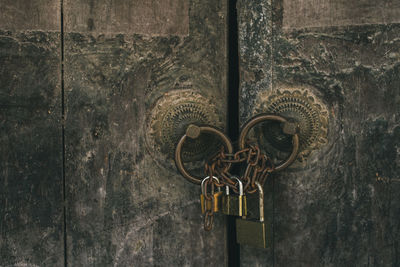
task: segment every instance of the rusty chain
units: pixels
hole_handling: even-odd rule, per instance
[[[221,147],[220,151],[207,162],[205,164],[205,174],[209,177],[219,177],[219,181],[212,179],[205,180],[204,198],[212,203],[210,207],[214,207],[214,188],[227,186],[236,193],[238,193],[238,182],[232,179],[233,175],[229,171],[230,166],[233,164],[246,164],[244,175],[237,177],[244,185],[244,192],[248,194],[254,193],[258,190],[257,183],[263,186],[269,174],[275,170],[272,160],[268,156],[261,153],[260,148],[256,145],[248,145],[250,146],[233,154],[225,153],[225,148]],[[209,232],[212,229],[214,214],[213,208],[205,211],[204,222],[204,229]],[[208,193],[207,187],[211,185],[211,193]]]
[[[239,137],[239,151],[233,153],[233,147],[228,137],[220,131],[210,126],[203,126],[189,125],[186,132],[181,138],[178,143],[175,152],[175,162],[177,168],[185,178],[194,183],[198,184],[202,184],[202,179],[192,175],[187,171],[183,164],[181,156],[182,148],[183,144],[187,138],[196,139],[202,132],[215,134],[222,140],[224,144],[218,152],[205,163],[204,170],[207,177],[204,179],[205,187],[203,195],[205,199],[204,202],[210,201],[210,208],[205,205],[204,229],[209,232],[212,228],[214,217],[214,204],[216,200],[214,194],[215,187],[219,188],[227,186],[236,193],[239,193],[237,188],[240,181],[244,186],[242,191],[246,194],[251,194],[257,192],[258,188],[257,184],[263,186],[270,174],[275,171],[279,171],[285,169],[295,160],[299,148],[298,125],[288,121],[284,118],[277,115],[261,114],[251,119],[243,128]],[[248,143],[246,139],[248,133],[252,127],[267,120],[277,121],[283,123],[283,129],[286,134],[292,135],[293,149],[291,154],[285,161],[280,163],[276,166],[268,155],[262,153],[258,145]],[[242,175],[238,176],[239,181],[234,182],[233,176],[230,172],[232,165],[238,165],[244,171]],[[206,189],[211,185],[211,193]],[[220,179],[213,179],[216,177]]]
[[[214,193],[214,189],[216,184],[214,179],[210,178],[205,181],[205,185],[204,196],[205,200],[211,201],[211,209],[206,209],[204,219],[204,228],[206,231],[210,231],[212,229],[214,218],[214,212],[213,208],[215,200]],[[209,194],[207,189],[209,184],[211,185],[211,193]],[[211,176],[207,176],[209,177],[213,177],[212,174]]]
[[[238,193],[237,186],[238,181],[234,181],[228,167],[232,164],[246,164],[244,174],[238,177],[244,185],[244,192],[248,194],[256,193],[257,189],[256,182],[258,182],[262,185],[264,184],[269,174],[275,170],[274,165],[271,159],[267,155],[263,154],[257,145],[249,145],[247,148],[240,150],[233,154],[225,153],[225,148],[221,147],[220,151],[205,164],[205,173],[209,176],[216,176],[220,178],[220,182],[212,181],[218,187],[228,186],[236,193]]]

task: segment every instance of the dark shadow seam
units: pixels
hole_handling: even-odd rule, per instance
[[[229,0],[228,5],[228,79],[228,135],[234,143],[238,140],[240,127],[239,122],[239,61],[238,38],[238,20],[236,4],[237,6],[237,0]],[[228,216],[227,223],[227,236],[228,258],[228,267],[240,267],[240,247],[237,243],[236,236],[236,218],[233,216]]]
[[[60,23],[61,59],[61,106],[62,112],[61,116],[62,128],[62,169],[63,191],[63,235],[64,257],[64,266],[67,267],[68,265],[67,254],[68,256],[67,249],[67,224],[66,201],[66,182],[65,159],[65,99],[64,76],[64,1],[60,0],[60,19],[61,19]]]
[[[274,14],[275,10],[274,8],[276,5],[275,0],[272,0],[270,10],[271,8],[271,20],[270,18],[271,25],[270,23],[271,30],[270,43],[271,41],[270,48],[270,73],[271,80],[270,83],[270,90],[272,91],[273,87],[274,73],[274,53],[273,55],[275,45],[274,26],[275,21],[274,20]],[[275,209],[275,192],[276,188],[275,185],[275,175],[273,176],[272,185],[272,212],[272,245],[272,266],[274,267],[275,265],[275,214],[276,210]]]

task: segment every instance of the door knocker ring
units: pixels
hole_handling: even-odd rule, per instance
[[[248,122],[246,123],[241,132],[239,138],[239,149],[244,149],[246,144],[246,138],[249,132],[252,128],[258,124],[268,120],[272,121],[276,121],[280,122],[284,124],[283,129],[284,133],[292,135],[292,140],[293,148],[291,153],[289,157],[283,162],[276,166],[275,165],[274,171],[280,171],[286,168],[293,163],[296,158],[299,151],[299,138],[298,133],[299,129],[296,123],[290,122],[286,119],[278,115],[260,114],[253,118]]]
[[[191,182],[196,184],[200,184],[203,178],[199,178],[192,175],[187,171],[182,161],[182,148],[185,141],[187,137],[192,138],[190,139],[195,139],[199,137],[201,133],[209,133],[217,135],[222,141],[226,148],[228,153],[233,153],[233,148],[232,144],[230,140],[224,133],[217,129],[213,127],[207,126],[197,126],[192,124],[188,126],[186,132],[181,138],[178,143],[176,147],[175,154],[175,163],[177,168],[183,176],[185,178]],[[227,170],[229,170],[231,164],[227,165]]]

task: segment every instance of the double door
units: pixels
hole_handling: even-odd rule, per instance
[[[395,1],[350,3],[342,1],[239,0],[235,2],[204,0],[132,1],[87,1],[77,0],[25,2],[27,1],[0,1],[0,173],[1,213],[0,266],[223,266],[229,263],[246,266],[399,266],[400,200],[396,190],[399,186],[399,87],[399,6]],[[289,169],[275,174],[266,183],[266,219],[273,223],[273,242],[268,250],[240,246],[240,257],[233,256],[225,217],[217,215],[212,232],[203,231],[199,200],[199,187],[184,180],[176,170],[172,159],[174,144],[187,124],[198,121],[235,132],[232,116],[236,111],[239,115],[236,131],[253,115],[264,112],[280,114],[297,119],[303,131],[300,157]],[[267,129],[261,141],[279,151],[286,142]],[[238,78],[232,65],[236,47],[233,41],[238,43]],[[208,147],[200,142],[192,145],[192,150],[206,154]],[[237,19],[237,29],[231,25],[236,5]],[[188,151],[187,157],[197,160],[196,155]]]

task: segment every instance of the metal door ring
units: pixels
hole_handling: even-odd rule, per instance
[[[224,133],[217,129],[209,126],[197,126],[192,124],[187,127],[186,133],[182,136],[177,145],[175,151],[175,163],[177,168],[183,176],[185,178],[191,182],[199,185],[204,178],[199,178],[192,175],[186,170],[182,161],[182,148],[185,141],[187,137],[194,139],[198,138],[201,133],[209,133],[217,135],[223,142],[229,154],[233,154],[233,148],[232,144],[230,140]],[[227,167],[227,172],[231,165],[230,163]]]
[[[252,128],[258,124],[268,120],[272,121],[276,121],[284,123],[289,123],[288,120],[278,115],[260,114],[249,121],[243,128],[240,134],[239,141],[239,147],[241,151],[245,148],[246,138],[249,132]],[[291,153],[287,160],[283,162],[276,166],[274,170],[277,171],[283,170],[293,163],[296,158],[299,151],[299,137],[297,132],[289,131],[287,133],[292,135],[292,140],[293,148]]]

